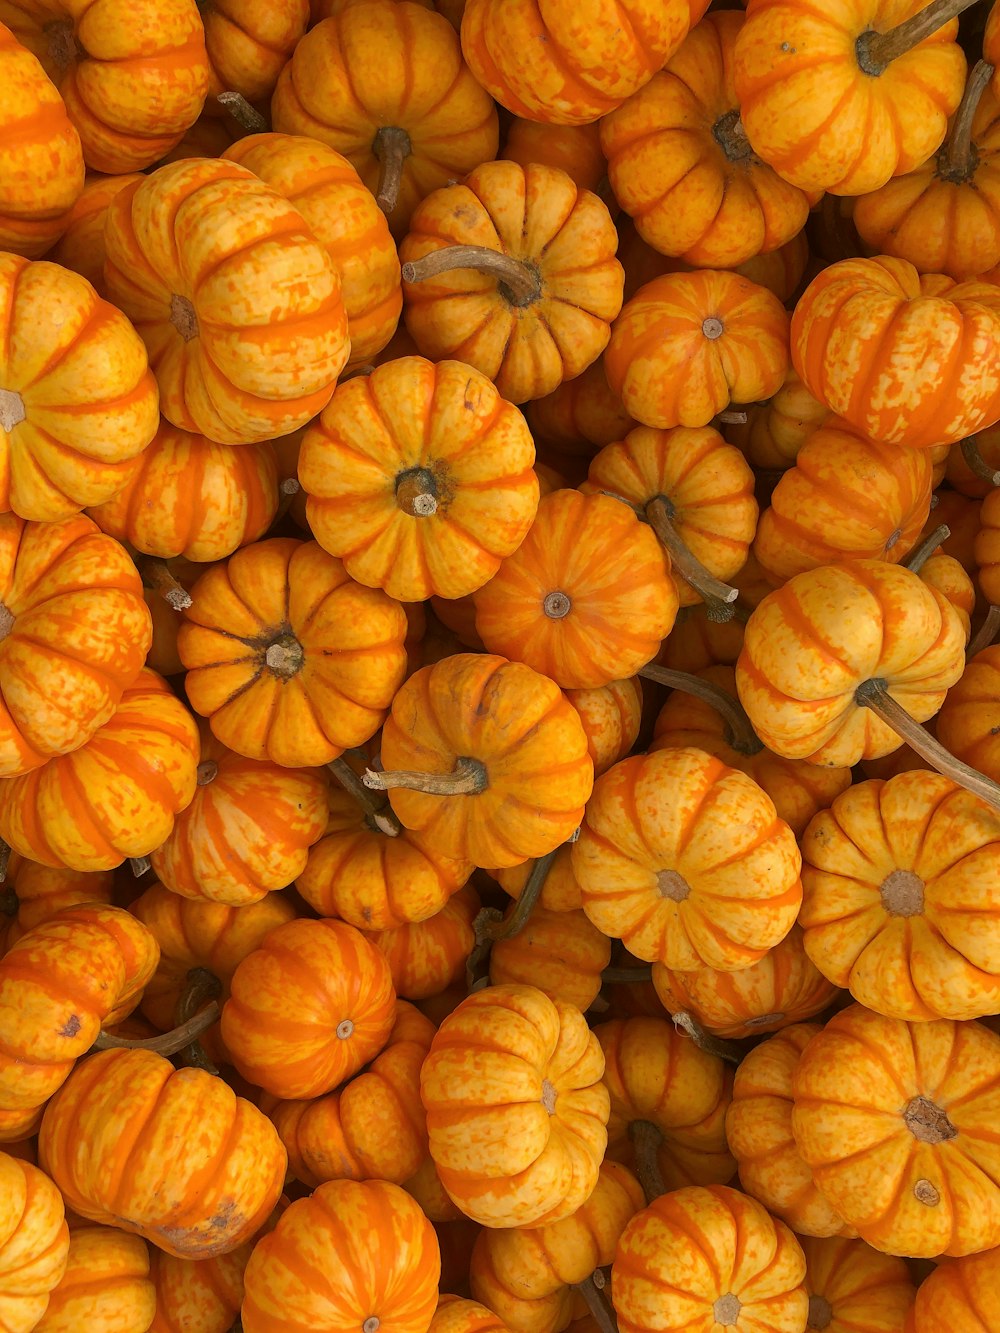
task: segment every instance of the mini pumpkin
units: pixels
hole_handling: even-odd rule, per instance
[[[418,1002],[442,995],[461,981],[462,987],[460,998],[464,998],[466,961],[475,944],[474,921],[480,909],[479,895],[470,883],[450,896],[439,910],[420,922],[410,922],[387,929],[366,931],[366,937],[384,954],[389,965],[394,989],[399,997]],[[436,1015],[428,1008],[431,1018]]]
[[[990,1323],[994,1320],[993,1307],[997,1281],[1000,1276],[1000,1250],[993,1249],[938,1265],[920,1285],[904,1326],[904,1333],[934,1333],[939,1329],[951,1329],[965,1333],[989,1333]]]
[[[205,42],[210,72],[208,94],[212,100],[224,92],[237,92],[250,103],[260,102],[270,97],[282,68],[306,30],[310,16],[309,0],[281,0],[277,3],[265,3],[261,0],[249,4],[238,0],[214,0],[201,11],[205,32]]]
[[[156,1309],[156,1291],[149,1275],[150,1268],[149,1251],[143,1238],[106,1227],[85,1227],[75,1227],[71,1233],[67,1266],[58,1286],[53,1290],[44,1316],[34,1327],[42,1333],[72,1333],[84,1327],[92,1333],[145,1333],[150,1328]]]
[[[550,394],[525,404],[523,410],[534,437],[561,451],[588,458],[604,446],[622,439],[636,423],[624,409],[618,396],[610,390],[602,358],[598,358],[581,374],[562,383]]]
[[[603,969],[611,962],[611,942],[589,920],[582,911],[552,912],[536,905],[523,928],[510,936],[496,939],[490,951],[489,976],[491,984],[517,983],[533,986],[555,1000],[562,1000],[584,1011],[590,1007],[601,989]]]
[[[92,172],[84,182],[82,191],[69,213],[64,230],[60,238],[48,252],[49,259],[87,279],[102,298],[107,298],[104,283],[104,266],[106,255],[104,232],[107,209],[113,196],[127,186],[141,179],[135,172],[108,176]]]
[[[29,930],[54,916],[65,907],[73,907],[85,903],[111,903],[113,894],[113,875],[109,872],[78,872],[46,867],[13,853],[10,857],[0,894],[0,956]]]
[[[0,1312],[0,1322],[13,1333],[34,1329],[43,1315],[67,1265],[70,1241],[63,1200],[57,1187],[43,1171],[4,1152],[0,1152]]]
[[[975,654],[956,683],[950,689],[936,721],[940,741],[955,755],[1000,783],[1000,645],[992,645]]]
[[[500,157],[526,167],[533,162],[557,168],[569,174],[579,187],[599,193],[608,201],[607,163],[601,147],[599,125],[595,122],[579,125],[557,125],[518,117],[511,120]]]
[[[580,716],[588,741],[588,749],[594,763],[595,777],[600,775],[629,753],[637,740],[642,720],[642,685],[638,675],[589,689],[568,689],[565,694]]]
[[[809,1295],[809,1322],[806,1329],[829,1333],[898,1333],[913,1305],[915,1291],[906,1260],[882,1254],[858,1239],[800,1237],[807,1264],[806,1284]]]
[[[806,388],[794,367],[789,366],[784,382],[777,392],[768,401],[748,406],[746,423],[733,423],[726,426],[726,437],[741,449],[752,466],[761,469],[784,470],[793,465],[800,449],[829,415],[826,405],[818,402]]]
[[[153,1247],[149,1254],[150,1274],[156,1293],[156,1312],[148,1333],[192,1333],[192,1317],[202,1322],[197,1333],[227,1333],[238,1315],[244,1292],[243,1275],[253,1244],[247,1242],[228,1253],[201,1260],[179,1259]]]

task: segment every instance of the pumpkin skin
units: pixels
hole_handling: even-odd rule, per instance
[[[732,423],[726,427],[726,437],[740,449],[754,468],[784,470],[793,465],[800,449],[830,414],[824,404],[819,403],[805,387],[794,367],[789,366],[783,385],[767,403],[753,404],[748,407],[747,423]]]
[[[385,956],[352,927],[338,921],[299,919],[270,931],[259,947],[240,962],[232,976],[230,997],[222,1009],[221,1034],[238,1071],[249,1081],[280,1098],[304,1099],[324,1095],[356,1072],[385,1046],[395,1019],[395,997]]]
[[[71,1209],[86,1219],[143,1236],[150,1243],[178,1258],[209,1258],[233,1249],[258,1231],[279,1198],[287,1156],[268,1118],[216,1077],[197,1069],[176,1069],[163,1057],[144,1050],[110,1049],[83,1060],[46,1108],[39,1137],[39,1160],[58,1185]]]
[[[110,203],[106,221],[106,282],[110,298],[130,317],[147,346],[160,387],[162,413],[174,425],[224,444],[246,444],[274,438],[302,426],[326,405],[350,351],[339,273],[297,209],[247,169],[233,162],[196,158],[172,163],[117,193]]]
[[[600,448],[624,438],[636,423],[625,411],[620,400],[610,389],[601,357],[581,374],[564,382],[550,394],[526,404],[523,411],[535,438],[574,456],[589,458]]]
[[[575,126],[555,125],[517,117],[511,121],[502,150],[498,155],[525,168],[534,163],[559,169],[569,174],[579,188],[600,193],[608,204],[607,164],[601,147],[598,123]]]
[[[834,1016],[804,1050],[794,1076],[793,1131],[798,1148],[826,1199],[868,1243],[885,1252],[920,1257],[965,1254],[992,1247],[1000,1236],[1000,1160],[993,1130],[1000,1096],[1000,1038],[980,1023],[941,1021],[910,1023],[877,1015],[856,1004]]]
[[[496,156],[499,139],[497,112],[492,100],[465,65],[457,35],[445,19],[411,4],[400,5],[389,0],[371,0],[361,9],[352,4],[316,24],[299,43],[280,75],[271,104],[272,127],[281,133],[305,135],[324,142],[348,158],[373,196],[379,192],[380,163],[376,150],[382,129],[404,131],[409,150],[404,160],[397,199],[388,218],[394,237],[404,235],[415,207],[428,194]]]
[[[321,547],[342,559],[348,575],[369,587],[380,587],[399,601],[416,602],[432,596],[460,598],[483,586],[523,541],[535,517],[538,499],[534,444],[521,414],[502,398],[486,377],[458,360],[435,365],[421,357],[407,357],[381,364],[369,375],[356,377],[341,384],[318,421],[305,432],[299,458],[299,480],[308,497],[306,511],[310,527]]]
[[[530,985],[499,985],[471,994],[441,1023],[421,1071],[421,1095],[427,1115],[430,1152],[445,1190],[466,1215],[488,1227],[535,1226],[559,1221],[575,1212],[594,1190],[607,1141],[608,1092],[601,1082],[605,1062],[599,1044],[576,1007],[553,1001]]]
[[[85,279],[45,260],[32,263],[15,255],[0,254],[0,320],[8,331],[0,359],[0,512],[12,511],[23,518],[52,522],[71,517],[87,505],[103,502],[123,487],[135,466],[135,460],[154,436],[158,420],[158,392],[140,339],[124,314],[102,299]],[[96,375],[101,387],[95,394]]]
[[[405,827],[419,832],[443,855],[485,866],[507,867],[554,850],[576,830],[593,787],[593,767],[580,717],[555,683],[523,664],[492,655],[458,654],[415,672],[396,694],[382,734],[382,762],[385,770],[451,773],[460,757],[474,760],[485,769],[485,789],[476,795],[442,796],[400,789],[390,791],[391,806]]]
[[[0,1325],[11,1333],[28,1333],[38,1325],[66,1268],[70,1243],[63,1200],[56,1186],[45,1173],[33,1165],[0,1152]]]
[[[637,740],[641,723],[643,697],[640,677],[634,676],[591,689],[567,690],[566,696],[581,718],[588,741],[588,750],[594,765],[595,777],[600,775],[629,753]]]
[[[536,904],[525,927],[510,938],[497,940],[490,951],[489,972],[491,984],[515,983],[536,987],[552,999],[564,1001],[583,1011],[587,1010],[601,991],[603,969],[611,962],[611,943],[581,912],[549,912]]]
[[[429,1333],[507,1333],[506,1326],[492,1311],[472,1300],[462,1298],[452,1295],[441,1295],[439,1299],[437,1309],[431,1323]]]
[[[947,279],[924,278],[905,260],[880,256],[870,259],[850,259],[829,265],[813,279],[796,305],[791,324],[791,360],[810,393],[870,438],[922,448],[960,439],[992,424],[1000,413],[1000,378],[994,369],[1000,343],[1000,310],[989,303],[997,289],[980,281],[954,285]],[[918,362],[921,375],[911,373]]]
[[[482,163],[459,184],[442,187],[423,201],[415,211],[399,252],[404,265],[404,320],[421,354],[435,361],[454,356],[469,363],[495,382],[501,395],[514,404],[545,396],[595,362],[608,344],[611,322],[621,311],[624,271],[616,257],[617,231],[606,206],[596,194],[579,188],[565,172],[533,162],[526,167],[504,160]],[[468,268],[407,282],[405,266],[455,245],[476,245],[521,262],[535,282],[534,291],[523,297],[506,287],[500,276]]]
[[[823,1029],[819,1023],[796,1023],[747,1053],[736,1071],[732,1101],[726,1115],[726,1136],[737,1161],[742,1188],[802,1236],[856,1236],[856,1232],[848,1226],[815,1185],[810,1169],[798,1153],[792,1131],[793,1076],[805,1045]]]
[[[737,1320],[764,1333],[799,1333],[806,1317],[805,1260],[796,1238],[782,1222],[771,1218],[760,1204],[726,1185],[689,1187],[658,1197],[625,1228],[612,1269],[611,1297],[622,1333],[656,1328],[665,1333],[705,1333]]]
[[[104,1227],[81,1227],[71,1232],[67,1267],[59,1285],[53,1290],[46,1312],[35,1328],[44,1333],[74,1333],[84,1327],[92,1333],[148,1333],[156,1308],[156,1291],[149,1277],[149,1253],[144,1239]]]
[[[440,1253],[435,1231],[418,1206],[398,1185],[379,1181],[358,1182],[339,1180],[323,1184],[309,1197],[292,1203],[279,1219],[275,1230],[256,1244],[245,1271],[245,1297],[241,1313],[244,1333],[303,1333],[324,1328],[333,1333],[348,1333],[372,1317],[393,1333],[427,1333],[437,1303]],[[317,1275],[306,1284],[301,1280],[304,1270]],[[380,1256],[377,1266],[371,1263],[374,1253]]]
[[[1000,645],[992,645],[982,650],[971,659],[960,679],[950,690],[937,718],[937,734],[942,743],[956,756],[1000,782],[1000,708],[997,701],[1000,696]]]
[[[782,385],[788,366],[789,317],[777,297],[762,287],[735,273],[708,270],[667,274],[646,284],[626,303],[613,327],[604,362],[610,387],[637,422],[664,430],[678,425],[702,428],[730,404],[769,399]]]
[[[237,754],[290,767],[315,767],[368,740],[378,728],[405,672],[406,617],[401,607],[380,590],[364,588],[350,579],[341,563],[314,543],[276,537],[248,547],[206,572],[195,585],[178,636],[178,652],[187,671],[185,687],[193,708],[208,719],[214,735]]]
[[[451,895],[435,914],[420,922],[408,923],[381,931],[365,931],[366,936],[386,957],[397,996],[413,1001],[421,1001],[437,996],[461,980],[464,984],[466,960],[475,943],[474,920],[480,909],[480,898],[470,883]]]
[[[630,1126],[637,1121],[651,1122],[662,1137],[655,1151],[657,1167],[667,1189],[727,1182],[734,1176],[735,1162],[726,1143],[725,1120],[731,1097],[731,1081],[722,1060],[701,1050],[664,1018],[639,1016],[602,1023],[594,1029],[606,1059],[604,1080],[610,1095],[611,1110],[608,1126],[608,1160],[634,1163],[635,1154],[630,1137]]]
[[[113,894],[113,878],[110,872],[84,873],[45,867],[13,853],[8,863],[6,875],[0,895],[0,956],[29,930],[54,916],[65,907],[75,907],[84,903],[111,903]]]
[[[516,552],[505,560],[492,580],[475,594],[476,628],[488,650],[523,662],[567,689],[591,689],[631,675],[652,659],[675,621],[678,599],[668,557],[649,526],[642,524],[630,507],[609,496],[562,489],[542,498],[532,527]]]
[[[956,39],[958,24],[952,19],[909,52],[870,74],[864,67],[855,46],[865,31],[885,32],[924,8],[923,0],[852,0],[836,9],[819,13],[793,0],[754,0],[736,44],[734,78],[744,125],[756,152],[787,180],[806,190],[828,190],[837,195],[861,195],[881,187],[890,177],[910,171],[936,151],[945,137],[948,118],[958,106],[964,86],[966,63]]]
[[[940,592],[903,567],[869,559],[804,571],[766,597],[750,616],[735,674],[740,698],[760,739],[779,755],[825,765],[846,766],[892,753],[903,743],[870,709],[856,705],[853,693],[864,680],[883,678],[890,693],[918,722],[931,718],[963,671],[965,631],[959,615]]]
[[[538,901],[539,906],[548,911],[561,913],[575,911],[582,906],[580,886],[573,874],[571,857],[572,845],[568,843],[558,849],[547,871]],[[508,895],[516,900],[522,895],[534,862],[525,862],[519,865],[490,872]]]
[[[79,134],[68,118],[65,105],[34,55],[20,44],[7,27],[0,23],[0,65],[3,93],[0,115],[9,138],[0,153],[0,249],[34,260],[44,254],[64,232],[84,185],[84,164]]]
[[[44,865],[84,871],[110,870],[129,857],[143,857],[163,843],[173,827],[175,816],[189,804],[195,792],[199,737],[194,719],[161,678],[145,668],[125,691],[113,716],[78,750],[52,759],[41,768],[0,784],[0,834],[16,851]]]
[[[741,13],[711,13],[695,26],[662,70],[601,122],[601,144],[608,161],[608,175],[617,200],[635,221],[637,232],[653,249],[697,267],[734,268],[761,253],[777,250],[804,228],[814,198],[783,179],[756,155],[746,135],[734,129],[741,112],[733,81],[734,46],[745,19]]]
[[[262,102],[271,96],[283,66],[306,31],[310,16],[309,0],[279,0],[278,4],[257,2],[249,4],[235,0],[214,0],[201,11],[210,71],[208,94],[211,100],[224,91],[236,91],[251,103]]]
[[[708,7],[707,0],[670,0],[664,5],[645,0],[616,0],[616,4],[575,11],[545,6],[536,0],[467,0],[461,25],[462,50],[476,78],[501,104],[516,115],[553,124],[584,124],[599,119],[644,85],[671,56]]]
[[[921,1283],[904,1328],[904,1333],[931,1333],[935,1330],[945,1328],[961,1333],[989,1333],[990,1324],[994,1319],[993,1304],[1000,1267],[1000,1251],[994,1249],[941,1264]]]
[[[253,1244],[249,1242],[226,1254],[203,1260],[177,1259],[157,1249],[150,1250],[150,1276],[156,1291],[156,1312],[148,1333],[227,1333],[239,1313],[244,1293],[243,1275]]]
[[[826,1329],[826,1333],[898,1333],[914,1301],[914,1286],[904,1259],[879,1253],[861,1240],[843,1238],[799,1238],[807,1262],[806,1285],[810,1300],[810,1321],[807,1329]],[[951,1322],[942,1326],[957,1330],[960,1326]]]
[[[623,942],[636,957],[687,972],[706,965],[732,972],[756,962],[791,930],[801,902],[800,857],[792,830],[776,816],[772,801],[752,779],[696,748],[661,751],[624,760],[596,781],[579,838],[571,850],[573,871],[581,887],[584,912],[601,931]]]
[[[48,259],[75,272],[89,281],[101,297],[107,299],[104,284],[104,266],[106,255],[104,240],[104,228],[108,205],[116,193],[142,178],[134,172],[107,176],[92,172],[84,182],[82,191],[69,212],[64,230],[54,246],[48,250]]]
[[[341,279],[341,294],[348,322],[350,350],[346,371],[366,364],[387,345],[396,329],[402,305],[399,259],[384,215],[349,161],[325,143],[295,135],[265,134],[243,137],[221,155],[244,166],[290,201],[325,248]]]

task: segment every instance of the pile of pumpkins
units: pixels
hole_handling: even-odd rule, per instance
[[[191,0],[0,0],[0,1331],[81,1333],[998,1333],[1000,1329],[1000,225],[1000,2],[956,0]]]

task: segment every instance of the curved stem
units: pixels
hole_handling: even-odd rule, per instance
[[[991,604],[983,623],[970,643],[967,650],[967,660],[971,660],[979,652],[992,645],[1000,628],[1000,606]]]
[[[652,664],[639,669],[638,676],[694,696],[714,708],[724,719],[729,730],[727,742],[741,754],[752,755],[759,753],[765,748],[754,731],[750,720],[738,699],[702,677]]]
[[[653,1122],[646,1120],[634,1120],[629,1123],[628,1132],[634,1149],[636,1174],[649,1203],[667,1192],[658,1161],[658,1152],[663,1140],[662,1131]]]
[[[953,756],[891,696],[883,679],[873,678],[861,683],[855,691],[855,702],[860,706],[869,708],[923,759],[936,770],[995,808],[1000,810],[1000,785]]]
[[[892,61],[903,55],[928,38],[979,0],[933,0],[926,7],[907,20],[884,33],[870,30],[859,37],[856,46],[858,62],[864,72],[874,77],[880,75]]]
[[[484,930],[484,935],[492,941],[507,939],[517,935],[526,925],[535,906],[539,899],[551,866],[559,849],[557,848],[535,861],[520,895],[505,918],[498,922],[489,923]]]
[[[189,1022],[207,1004],[218,1009],[217,1000],[223,990],[219,978],[206,968],[196,967],[188,972],[174,1012],[174,1021],[178,1026]],[[208,1058],[199,1040],[195,1038],[178,1051],[181,1057],[179,1063],[189,1067],[198,1068],[218,1076],[218,1069]]]
[[[148,856],[129,858],[129,865],[135,878],[140,878],[151,869],[151,862]]]
[[[974,172],[978,161],[978,153],[972,144],[972,127],[982,96],[992,77],[994,68],[988,61],[980,60],[974,67],[969,77],[963,97],[954,118],[944,149],[940,152],[938,160],[938,173],[943,179],[958,183],[966,182]]]
[[[672,507],[666,497],[659,495],[650,500],[646,507],[646,516],[657,536],[669,553],[673,569],[700,595],[706,605],[709,619],[719,622],[727,621],[733,617],[733,604],[738,596],[738,589],[724,583],[711,574],[689,549],[679,534],[673,522]]]
[[[413,771],[377,772],[367,768],[363,777],[363,784],[370,789],[382,791],[402,788],[440,796],[475,795],[485,791],[488,785],[488,775],[485,766],[474,758],[459,757],[451,773],[429,773]]]
[[[289,477],[282,481],[278,489],[278,502],[269,528],[273,528],[283,520],[290,509],[295,496],[299,494],[301,487],[296,477]]]
[[[978,478],[995,487],[1000,485],[1000,470],[994,470],[982,456],[974,436],[963,438],[960,444],[960,451],[963,459],[970,471]]]
[[[139,1039],[121,1038],[101,1031],[93,1045],[92,1050],[103,1050],[115,1048],[124,1048],[150,1051],[165,1056],[171,1056],[186,1047],[204,1031],[219,1019],[221,1012],[218,1002],[214,1000],[185,1022],[166,1033],[153,1038]]]
[[[217,95],[217,101],[248,134],[268,133],[270,127],[265,117],[254,108],[243,95],[235,91],[227,90]]]
[[[699,1021],[690,1013],[685,1010],[671,1015],[675,1028],[687,1036],[703,1051],[707,1054],[715,1056],[729,1063],[738,1065],[743,1057],[743,1052],[737,1044],[715,1036],[707,1031]]]
[[[598,1286],[595,1272],[582,1282],[572,1284],[573,1289],[581,1295],[601,1333],[619,1333],[615,1314],[605,1289],[605,1281],[601,1273],[601,1285]]]
[[[730,408],[718,413],[714,419],[714,423],[723,424],[746,424],[748,417],[748,411],[741,409],[734,409]]]
[[[390,837],[398,837],[402,828],[398,819],[387,804],[374,799],[371,791],[343,758],[340,757],[329,762],[327,767],[343,788],[357,801],[376,830]]]
[[[379,128],[372,143],[372,152],[381,165],[375,201],[384,214],[390,215],[397,205],[406,159],[412,154],[411,140],[406,131],[396,125]]]
[[[607,967],[601,974],[602,985],[611,984],[621,984],[625,985],[640,984],[651,981],[652,975],[652,969],[651,965],[632,967]]]
[[[930,556],[952,533],[947,524],[941,524],[931,532],[915,547],[911,551],[903,563],[905,568],[914,573],[918,574]]]
[[[173,609],[179,612],[188,609],[192,604],[192,598],[190,594],[171,573],[165,560],[153,557],[146,557],[136,560],[137,569],[144,585],[161,596]]]
[[[470,245],[456,245],[435,250],[414,261],[402,264],[402,280],[407,283],[416,283],[457,269],[471,269],[495,278],[512,304],[522,306],[537,300],[541,293],[541,283],[537,272],[520,260],[486,247]]]

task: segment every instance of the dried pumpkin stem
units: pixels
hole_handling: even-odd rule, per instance
[[[278,504],[268,529],[273,529],[282,521],[287,514],[295,497],[300,493],[301,487],[297,478],[291,477],[283,480],[280,484],[278,492]]]
[[[20,393],[8,389],[0,388],[0,429],[8,432],[25,420],[27,415],[24,401]]]
[[[607,967],[601,974],[602,985],[611,984],[633,985],[645,983],[651,981],[652,975],[651,965],[632,967]]]
[[[222,991],[221,983],[218,977],[207,968],[197,967],[188,972],[174,1011],[174,1021],[177,1026],[187,1023],[201,1011],[205,1005],[218,1001]],[[196,1037],[180,1049],[178,1063],[188,1067],[198,1068],[218,1076],[219,1071],[206,1054],[200,1041]]]
[[[726,1062],[738,1065],[743,1057],[743,1052],[737,1044],[715,1036],[707,1031],[699,1021],[688,1011],[681,1011],[671,1015],[675,1028],[691,1039],[705,1053],[716,1056]]]
[[[971,436],[963,439],[960,444],[960,451],[965,464],[976,477],[995,487],[1000,485],[1000,470],[993,469],[982,456],[975,438]]]
[[[959,184],[968,181],[978,166],[979,154],[972,141],[973,122],[983,94],[991,79],[994,68],[988,61],[980,60],[974,67],[969,77],[963,97],[955,116],[946,142],[938,157],[938,174],[942,179]]]
[[[891,696],[884,680],[873,678],[861,683],[854,692],[855,702],[860,706],[869,708],[923,759],[936,770],[981,799],[994,808],[1000,809],[1000,785],[956,758],[948,751]]]
[[[653,1122],[646,1120],[636,1120],[629,1122],[628,1133],[634,1150],[636,1175],[642,1187],[648,1203],[666,1193],[667,1189],[658,1161],[658,1151],[663,1141],[662,1131]]]
[[[749,718],[738,699],[702,677],[652,664],[639,669],[637,674],[641,677],[694,696],[715,709],[724,719],[728,728],[727,742],[742,755],[753,755],[759,753],[765,748],[754,731]]]
[[[340,757],[329,762],[327,767],[340,784],[359,804],[375,830],[390,837],[397,837],[401,832],[401,824],[386,802],[377,800],[371,791],[343,758]]]
[[[747,411],[740,409],[734,409],[730,408],[718,413],[714,419],[713,424],[746,424],[748,417]]]
[[[740,108],[736,107],[719,118],[712,127],[713,137],[722,148],[729,161],[736,162],[745,161],[752,156],[753,150],[742,122]]]
[[[532,912],[540,897],[547,877],[558,850],[558,848],[535,860],[521,893],[506,917],[500,921],[487,924],[483,931],[484,936],[492,941],[508,939],[518,934],[527,924]]]
[[[396,125],[379,128],[372,143],[372,153],[381,165],[375,201],[384,214],[389,215],[396,208],[406,160],[412,153],[412,143],[406,131]]]
[[[257,134],[269,132],[270,127],[266,118],[251,105],[243,95],[236,91],[228,90],[217,95],[218,102],[248,134]]]
[[[136,879],[140,878],[151,869],[151,860],[146,856],[129,858],[129,864],[133,874]]]
[[[121,1038],[101,1031],[91,1049],[98,1050],[121,1048],[150,1051],[165,1056],[170,1056],[185,1048],[204,1031],[219,1019],[221,1012],[218,1002],[214,1000],[185,1022],[166,1033],[153,1038],[139,1039]]]
[[[581,1295],[601,1333],[620,1333],[613,1308],[606,1292],[606,1281],[599,1269],[580,1283],[572,1284],[573,1289]]]
[[[870,28],[857,39],[856,52],[858,63],[863,72],[873,77],[879,77],[892,61],[903,55],[928,38],[979,0],[933,0],[930,4],[907,20],[882,34]]]
[[[516,306],[528,305],[541,296],[541,283],[537,272],[525,263],[510,256],[486,247],[471,245],[457,245],[434,250],[419,259],[402,264],[402,280],[407,283],[417,283],[458,269],[471,269],[496,279],[502,295]]]
[[[172,574],[165,560],[153,557],[146,557],[136,560],[137,568],[144,586],[157,593],[175,610],[179,612],[188,609],[192,604],[192,598],[190,594]]]
[[[952,533],[947,524],[941,524],[925,537],[909,554],[904,563],[904,567],[914,573],[919,573],[930,556]]]
[[[709,619],[718,622],[729,621],[733,615],[733,605],[738,596],[738,589],[724,583],[711,574],[693,554],[681,537],[674,523],[674,509],[667,497],[658,494],[646,505],[646,516],[655,533],[670,555],[672,566],[676,573],[698,593],[705,602]]]
[[[971,660],[979,652],[993,644],[1000,626],[1000,606],[991,604],[982,624],[970,643],[967,650],[967,660]]]
[[[365,786],[374,790],[407,789],[440,796],[478,795],[488,788],[488,775],[484,764],[473,758],[461,757],[456,760],[454,769],[449,773],[431,773],[412,771],[377,772],[367,768],[362,780]]]

